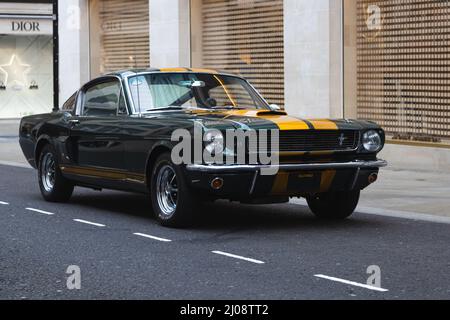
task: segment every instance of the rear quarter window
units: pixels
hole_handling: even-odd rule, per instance
[[[76,92],[63,104],[62,109],[62,111],[73,112],[75,108],[76,98],[77,92]]]

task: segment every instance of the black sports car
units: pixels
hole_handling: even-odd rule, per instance
[[[69,201],[75,186],[97,189],[112,189],[149,193],[154,213],[161,224],[168,226],[181,226],[191,222],[197,204],[203,201],[222,199],[259,204],[288,202],[290,197],[305,197],[312,211],[320,218],[341,219],[350,216],[358,203],[360,191],[376,181],[379,169],[387,164],[377,158],[377,153],[384,147],[385,133],[376,123],[354,120],[300,119],[289,116],[277,106],[268,104],[249,82],[240,77],[211,70],[177,68],[173,69],[128,70],[102,76],[87,83],[69,98],[60,111],[22,118],[20,129],[20,145],[30,164],[38,170],[39,186],[45,201]]]

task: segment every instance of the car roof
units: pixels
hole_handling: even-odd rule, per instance
[[[129,74],[144,73],[200,73],[217,74],[233,76],[238,76],[228,72],[224,72],[212,69],[196,68],[191,68],[177,67],[175,68],[155,68],[129,69],[112,72],[102,76],[118,76],[122,78],[131,75]]]

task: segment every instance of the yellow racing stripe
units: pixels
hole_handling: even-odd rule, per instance
[[[163,69],[158,69],[162,72],[188,72],[189,70],[185,68],[161,68]]]
[[[327,171],[323,171],[321,177],[320,192],[326,192],[329,190],[334,179],[336,174],[336,170],[325,170]]]
[[[309,130],[309,127],[306,122],[303,121],[299,119],[284,115],[266,115],[261,117],[265,119],[269,120],[276,124],[279,128],[279,129],[283,131],[286,130]]]
[[[306,122],[296,118],[289,116],[281,114],[265,114],[266,112],[259,110],[231,110],[224,112],[228,115],[239,116],[256,117],[264,119],[272,122],[277,125],[280,130],[308,130],[310,129]]]
[[[215,70],[210,69],[194,68],[189,69],[193,72],[200,73],[204,73],[217,74],[219,73]]]
[[[281,195],[286,193],[287,191],[289,176],[290,175],[286,172],[279,172],[276,176],[272,187],[271,194],[274,195]]]
[[[313,126],[316,130],[338,130],[338,126],[333,121],[326,119],[318,119],[316,120],[309,120],[309,121]]]

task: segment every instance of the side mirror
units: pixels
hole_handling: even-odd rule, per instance
[[[73,114],[67,111],[64,111],[63,114],[63,120],[67,122],[68,120],[69,122],[69,119],[73,117]]]
[[[191,86],[192,87],[202,88],[206,86],[206,83],[203,81],[194,81]]]
[[[270,104],[269,107],[272,111],[279,111],[281,110],[280,106],[279,106],[276,104]]]
[[[202,88],[206,86],[206,83],[203,81],[193,81],[187,80],[189,81],[182,81],[177,84],[180,86],[181,86],[189,88]]]

